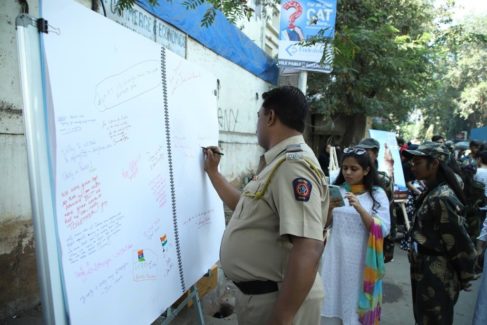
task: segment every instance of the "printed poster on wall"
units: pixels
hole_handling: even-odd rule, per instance
[[[333,52],[331,44],[327,44],[326,49],[323,43],[310,46],[303,46],[302,42],[322,32],[325,38],[333,39],[336,14],[336,0],[283,0],[281,3],[278,63],[280,67],[283,67],[330,73],[332,69]],[[320,63],[324,52],[326,52],[325,59],[322,66]]]
[[[388,165],[387,167],[388,159],[390,162],[389,156],[392,156],[393,164],[394,190],[395,192],[407,190],[400,156],[399,147],[397,143],[396,136],[395,132],[389,132],[380,130],[376,130],[370,129],[369,132],[370,137],[376,139],[380,144],[380,148],[378,158],[379,168],[378,166],[379,171],[383,171],[390,175]]]

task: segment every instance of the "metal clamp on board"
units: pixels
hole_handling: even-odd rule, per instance
[[[42,18],[38,18],[36,21],[36,23],[39,33],[48,33],[48,22],[47,20]]]
[[[41,33],[46,33],[46,35],[49,31],[54,34],[60,35],[60,29],[53,26],[49,24],[47,20],[43,18],[38,18],[31,16],[27,14],[20,14],[16,19],[16,26],[21,26],[23,27],[32,26],[36,27],[38,32]]]

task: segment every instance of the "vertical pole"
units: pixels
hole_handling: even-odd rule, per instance
[[[192,293],[193,298],[193,302],[195,309],[196,315],[197,313],[198,324],[203,325],[205,324],[205,321],[202,306],[201,301],[199,295],[196,285],[196,284],[192,286],[190,290]]]
[[[61,268],[57,242],[56,226],[53,200],[52,181],[49,164],[49,150],[46,113],[43,88],[40,42],[40,35],[35,25],[36,19],[27,15],[21,15],[16,18],[17,42],[23,101],[23,110],[29,171],[30,191],[34,229],[37,267],[39,283],[40,284],[44,323],[49,324],[62,325],[67,324],[65,302],[64,304],[61,275]]]
[[[308,112],[305,122],[305,129],[303,133],[303,136],[306,142],[312,146],[313,146],[313,138],[312,140],[313,132],[311,114],[312,113]],[[307,93],[306,89],[307,87],[307,75],[308,75],[307,71],[300,71],[298,77],[298,87],[303,93],[305,96]]]
[[[298,81],[298,87],[306,96],[307,80],[307,75],[308,75],[307,71],[301,71],[299,72]]]

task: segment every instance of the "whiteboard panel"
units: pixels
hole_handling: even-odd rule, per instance
[[[211,184],[203,169],[203,152],[201,147],[216,145],[218,141],[214,134],[219,129],[217,111],[207,107],[217,107],[216,96],[207,96],[213,94],[216,83],[216,79],[194,64],[190,64],[178,56],[168,51],[166,60],[167,70],[172,72],[167,81],[171,129],[171,143],[174,150],[174,175],[184,175],[185,179],[180,179],[176,176],[176,207],[179,220],[179,233],[181,237],[181,251],[183,256],[184,282],[186,287],[191,286],[208,271],[208,266],[219,259],[219,250],[207,249],[213,247],[219,247],[224,229],[224,223],[217,223],[213,221],[224,219],[222,203],[218,196],[212,195]],[[195,161],[199,167],[195,168]],[[202,188],[208,189],[202,192]]]
[[[213,92],[216,81],[206,72],[167,51],[168,60],[164,60],[161,47],[72,1],[43,1],[43,16],[61,32],[43,35],[45,57],[49,78],[52,120],[53,169],[55,180],[55,201],[59,245],[63,270],[65,294],[71,324],[147,324],[154,320],[216,261],[224,222],[222,204],[202,170],[202,145],[218,143],[218,133],[215,98]],[[186,222],[187,217],[206,213],[205,226],[196,228]],[[196,252],[187,247],[200,242],[206,242],[205,248]],[[198,77],[182,83],[180,78],[192,78],[192,71],[198,71]],[[175,91],[165,95],[164,86]]]

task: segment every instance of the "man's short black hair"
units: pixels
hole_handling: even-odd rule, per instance
[[[440,140],[445,140],[443,136],[439,135],[433,135],[431,139],[431,141],[436,142]]]
[[[482,143],[479,141],[475,140],[471,140],[469,144],[469,147],[481,147]]]
[[[291,86],[282,86],[271,90],[262,94],[264,101],[262,105],[266,112],[272,109],[281,122],[288,127],[289,127],[302,133],[305,127],[305,120],[308,110],[308,104],[305,95],[298,88]]]

